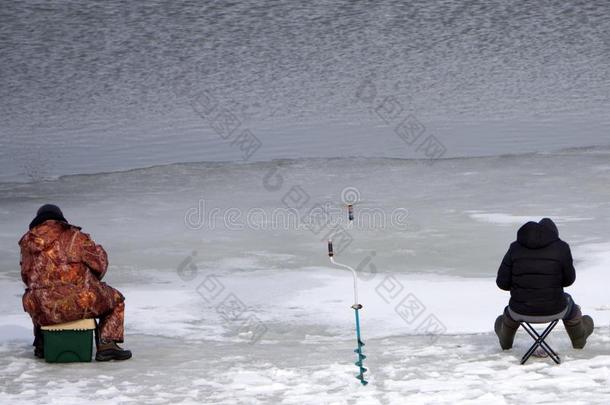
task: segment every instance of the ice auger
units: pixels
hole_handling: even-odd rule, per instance
[[[363,347],[365,345],[361,337],[359,312],[363,307],[358,301],[357,277],[357,273],[352,267],[339,263],[334,260],[334,254],[332,240],[328,240],[328,255],[332,264],[352,272],[353,278],[354,299],[354,303],[351,307],[355,312],[355,320],[357,343],[357,347],[354,351],[358,356],[355,365],[359,367],[359,374],[356,375],[357,380],[358,378],[363,386],[369,383],[365,380],[364,373],[368,371],[363,364],[366,357],[363,353]],[[349,222],[353,221],[353,205],[348,205]]]

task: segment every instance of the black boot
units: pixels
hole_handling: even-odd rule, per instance
[[[41,330],[40,326],[35,326],[34,329],[34,334],[35,338],[33,344],[35,357],[40,358],[44,358],[44,346],[42,330]]]
[[[99,346],[95,357],[96,361],[124,360],[131,359],[132,355],[131,351],[125,350],[118,346],[116,342],[112,341],[108,342],[101,341]]]
[[[498,337],[500,345],[503,350],[507,350],[512,348],[515,336],[518,328],[520,324],[510,319],[503,315],[499,315],[495,322],[494,329]]]
[[[592,333],[594,329],[594,323],[591,317],[587,315],[585,315],[580,318],[569,320],[564,321],[564,325],[570,339],[572,343],[573,348],[578,349],[582,349],[586,345],[587,339]]]

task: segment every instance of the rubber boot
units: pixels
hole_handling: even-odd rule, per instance
[[[586,344],[588,338],[592,333],[594,329],[594,323],[591,317],[587,315],[582,316],[582,317],[570,320],[565,320],[564,323],[565,328],[572,343],[573,348],[578,349],[583,349]]]
[[[34,326],[34,332],[35,338],[33,343],[34,349],[34,353],[37,358],[44,358],[44,347],[43,336],[42,331],[40,326]]]
[[[504,315],[499,315],[495,321],[494,330],[498,337],[500,345],[503,350],[507,350],[512,348],[515,336],[518,329],[520,325],[519,323],[510,319]]]
[[[102,341],[100,343],[95,357],[96,361],[124,360],[131,359],[132,355],[131,351],[122,349],[117,343],[113,341],[107,342]]]

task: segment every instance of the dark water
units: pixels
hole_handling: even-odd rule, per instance
[[[291,157],[354,156],[419,157],[392,132],[397,121],[412,114],[445,145],[448,157],[513,153],[609,143],[607,113],[609,105],[610,3],[603,1],[546,1],[532,2],[474,1],[458,2],[444,1],[234,2],[4,1],[0,7],[0,138],[3,176],[38,176],[120,169],[172,162],[217,160],[240,161],[244,158],[195,113],[190,104],[205,91],[255,133],[264,146],[251,158],[262,160]],[[387,97],[394,97],[399,107],[395,121],[386,124],[374,111]],[[373,103],[362,103],[356,96],[364,80],[373,82],[378,94]]]

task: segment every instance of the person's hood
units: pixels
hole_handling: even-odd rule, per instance
[[[55,220],[61,222],[68,223],[63,214],[61,210],[58,206],[51,204],[45,204],[38,209],[36,216],[29,225],[29,229],[31,230],[49,220]]]
[[[537,249],[545,247],[558,240],[559,240],[559,235],[558,228],[552,220],[548,218],[544,218],[539,222],[528,222],[519,229],[517,236],[517,241],[524,246],[531,249]]]

